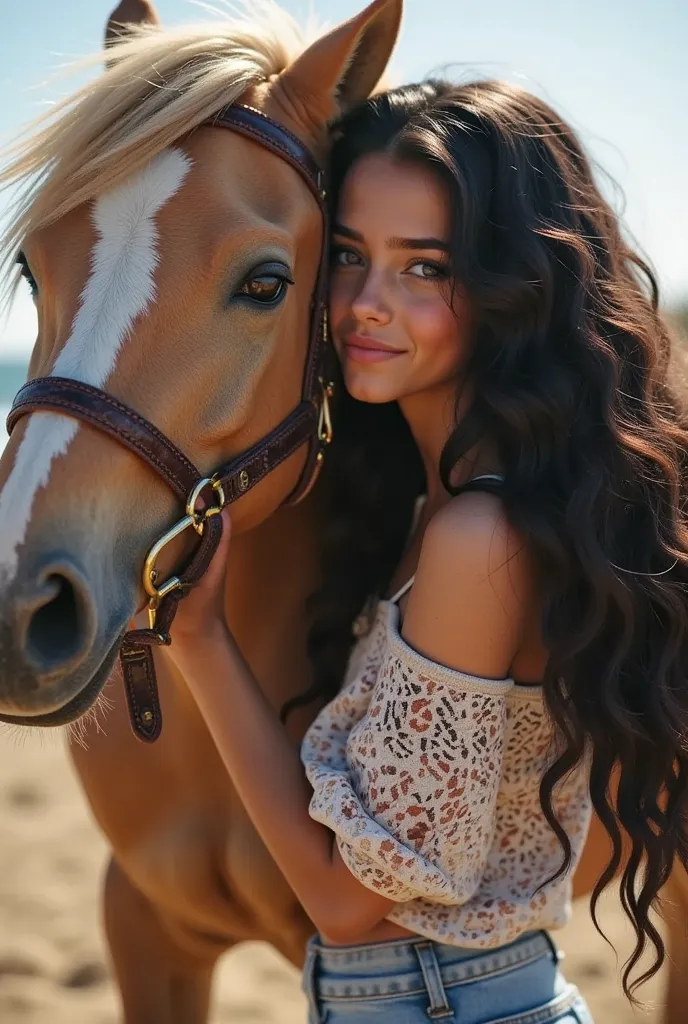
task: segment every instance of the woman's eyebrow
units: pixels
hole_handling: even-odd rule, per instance
[[[449,245],[441,239],[432,237],[422,238],[408,238],[395,236],[388,239],[386,243],[387,247],[393,249],[416,250],[436,250],[449,253],[450,249]],[[361,243],[365,241],[362,234],[344,225],[336,223],[332,226],[332,232]]]
[[[431,237],[423,238],[415,238],[393,237],[386,242],[388,248],[415,250],[422,250],[431,249],[449,253],[450,249],[449,245],[444,241],[438,238]]]
[[[364,236],[358,232],[339,223],[334,223],[332,226],[332,233],[339,234],[359,242],[364,242]]]

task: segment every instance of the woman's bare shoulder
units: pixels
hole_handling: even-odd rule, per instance
[[[536,592],[532,558],[523,537],[508,520],[501,499],[491,494],[473,491],[453,499],[434,516],[426,529],[416,575],[404,619],[403,634],[408,643],[427,657],[453,668],[478,676],[501,678],[507,673],[521,642],[524,625],[529,615]]]

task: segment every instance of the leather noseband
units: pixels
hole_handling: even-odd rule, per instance
[[[131,724],[136,737],[151,743],[159,736],[163,724],[151,647],[171,644],[170,629],[180,600],[198,582],[209,565],[221,538],[222,522],[217,513],[243,495],[305,443],[309,445],[308,457],[298,483],[287,501],[294,503],[306,494],[314,482],[332,434],[329,406],[332,389],[327,373],[330,354],[327,332],[327,218],[324,174],[305,145],[287,129],[256,109],[240,105],[228,105],[206,123],[242,134],[286,161],[302,176],[317,202],[323,218],[323,237],[318,275],[311,303],[311,322],[300,402],[286,418],[256,444],[206,477],[162,432],[132,408],[102,390],[77,380],[49,376],[28,381],[18,392],[7,419],[8,434],[23,416],[36,411],[51,411],[79,419],[107,434],[141,458],[162,478],[186,508],[186,515],[151,548],[144,567],[144,585],[149,597],[149,628],[129,631],[121,640],[120,655]],[[155,560],[164,546],[188,528],[194,529],[199,539],[182,569],[159,587]]]

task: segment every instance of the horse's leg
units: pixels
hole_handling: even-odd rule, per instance
[[[104,923],[114,969],[121,994],[124,1024],[207,1024],[211,984],[216,957],[202,958],[183,948],[174,940],[150,901],[136,889],[116,862],[111,859],[106,875],[104,891]]]

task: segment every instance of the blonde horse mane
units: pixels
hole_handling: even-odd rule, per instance
[[[291,16],[270,0],[256,4],[253,0],[250,13],[206,23],[165,29],[148,25],[136,26],[102,52],[72,65],[74,71],[108,63],[108,69],[30,123],[14,144],[0,154],[0,192],[10,186],[22,186],[10,207],[10,221],[0,243],[0,306],[11,298],[18,278],[9,271],[27,234],[43,228],[125,179],[225,105],[234,102],[249,86],[261,83],[288,67],[307,46],[307,37]]]

